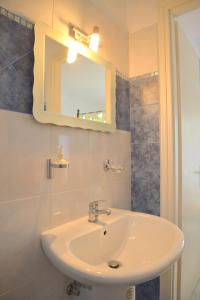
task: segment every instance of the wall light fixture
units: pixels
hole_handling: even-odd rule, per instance
[[[77,56],[78,52],[78,49],[82,43],[85,46],[89,47],[92,51],[97,52],[98,50],[99,45],[100,41],[99,28],[100,27],[94,26],[93,31],[90,35],[87,35],[83,33],[79,30],[74,27],[72,27],[70,28],[70,32],[71,38],[72,36],[74,40],[71,44],[68,49],[67,57],[67,61],[68,63],[72,63],[76,61]]]

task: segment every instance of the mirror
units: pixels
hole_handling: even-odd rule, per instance
[[[77,48],[78,55],[74,63],[67,63],[67,57],[70,46],[75,41],[69,36],[65,36],[60,33],[53,30],[46,25],[40,23],[35,25],[35,47],[34,52],[35,56],[34,77],[34,88],[33,92],[34,96],[33,114],[38,121],[44,123],[50,123],[58,125],[76,127],[111,132],[115,130],[115,71],[113,66],[101,58],[84,45],[79,43]]]
[[[44,90],[45,94],[45,111],[57,112],[63,115],[78,118],[88,119],[89,120],[106,123],[106,113],[105,100],[106,96],[105,89],[106,89],[105,66],[94,62],[86,57],[79,55],[74,63],[67,63],[67,48],[48,37],[46,37],[45,42],[45,86]]]

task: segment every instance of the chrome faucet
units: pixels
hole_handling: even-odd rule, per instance
[[[111,210],[109,209],[101,209],[103,210],[98,209],[99,202],[105,202],[104,200],[100,200],[98,201],[94,201],[89,204],[89,217],[88,221],[91,222],[96,223],[98,220],[98,216],[102,214],[110,215],[111,214]]]

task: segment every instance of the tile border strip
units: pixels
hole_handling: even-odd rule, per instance
[[[157,76],[159,76],[159,71],[153,71],[155,72],[148,73],[146,74],[133,77],[130,78],[130,82],[131,81],[142,79],[146,79],[151,78]]]
[[[131,82],[135,80],[144,79],[151,78],[159,75],[159,71],[155,71],[150,73],[145,73],[147,74],[140,75],[133,77],[129,77],[126,75],[117,70],[116,71],[116,75],[127,81]]]
[[[127,81],[128,81],[131,79],[126,75],[117,70],[116,71],[116,75]]]
[[[19,16],[15,14],[0,6],[0,15],[2,15],[19,24],[20,24],[25,27],[31,30],[33,30],[34,26],[34,24]]]

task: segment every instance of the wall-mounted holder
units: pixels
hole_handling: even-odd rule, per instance
[[[104,161],[103,166],[104,170],[107,171],[111,170],[111,171],[119,173],[123,170],[124,170],[124,167],[120,166],[116,166],[112,165],[109,159],[108,159]]]
[[[68,168],[69,166],[69,161],[65,160],[64,157],[63,147],[61,146],[59,146],[58,149],[58,156],[56,160],[48,159],[47,160],[47,177],[48,179],[52,179],[53,175],[53,168]]]

